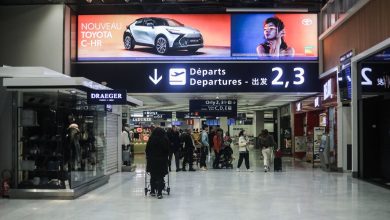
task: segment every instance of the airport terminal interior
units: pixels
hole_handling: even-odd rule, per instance
[[[201,219],[390,219],[390,61],[390,1],[385,0],[41,0],[0,0],[0,208],[0,219]]]

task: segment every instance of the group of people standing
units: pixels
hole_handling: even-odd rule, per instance
[[[213,133],[211,142],[209,135],[209,129],[206,125],[200,133],[191,129],[187,129],[180,133],[177,127],[174,126],[166,132],[163,128],[154,128],[146,146],[147,170],[151,175],[151,195],[157,195],[158,198],[162,198],[162,191],[164,187],[164,177],[171,169],[171,161],[174,154],[175,158],[176,172],[183,171],[187,171],[187,163],[188,165],[188,171],[196,171],[193,167],[193,157],[196,147],[200,153],[199,164],[201,170],[207,171],[206,158],[212,148],[214,150],[215,158],[213,164],[213,169],[218,169],[221,155],[221,150],[226,147],[230,147],[232,140],[228,132],[224,136],[222,129],[216,129]],[[259,136],[259,141],[264,159],[264,172],[270,171],[270,160],[275,141],[265,128]],[[249,141],[246,135],[245,130],[241,130],[239,134],[238,146],[239,154],[239,158],[237,166],[237,171],[239,171],[243,161],[245,161],[246,170],[251,172],[249,160]],[[183,158],[182,167],[180,169],[180,159]]]

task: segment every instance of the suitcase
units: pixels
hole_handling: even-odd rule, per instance
[[[280,171],[281,173],[282,169],[282,158],[280,157],[275,157],[274,160],[274,171],[276,172]]]
[[[123,164],[128,166],[129,165],[131,164],[130,155],[130,150],[125,150],[123,151],[122,152],[122,158]]]

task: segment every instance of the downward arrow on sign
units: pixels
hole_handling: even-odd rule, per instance
[[[154,79],[153,77],[149,75],[149,79],[156,85],[162,80],[162,76],[158,77],[157,70],[158,69],[154,69]]]

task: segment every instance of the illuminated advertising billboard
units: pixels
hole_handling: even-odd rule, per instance
[[[318,56],[317,39],[317,14],[152,14],[132,14],[130,15],[78,15],[78,28],[77,53],[78,61],[138,61],[161,60],[300,60],[317,60]]]
[[[233,14],[231,20],[231,28],[232,38],[231,53],[232,57],[243,58],[241,57],[256,58],[262,60],[317,60],[318,56],[317,39],[317,15],[313,14]]]
[[[160,14],[146,15],[138,14],[136,15],[82,15],[78,16],[78,60],[81,61],[85,60],[89,61],[104,60],[112,61],[125,60],[165,60],[202,59],[206,60],[213,59],[225,59],[230,57],[230,15],[224,14],[185,14]]]

